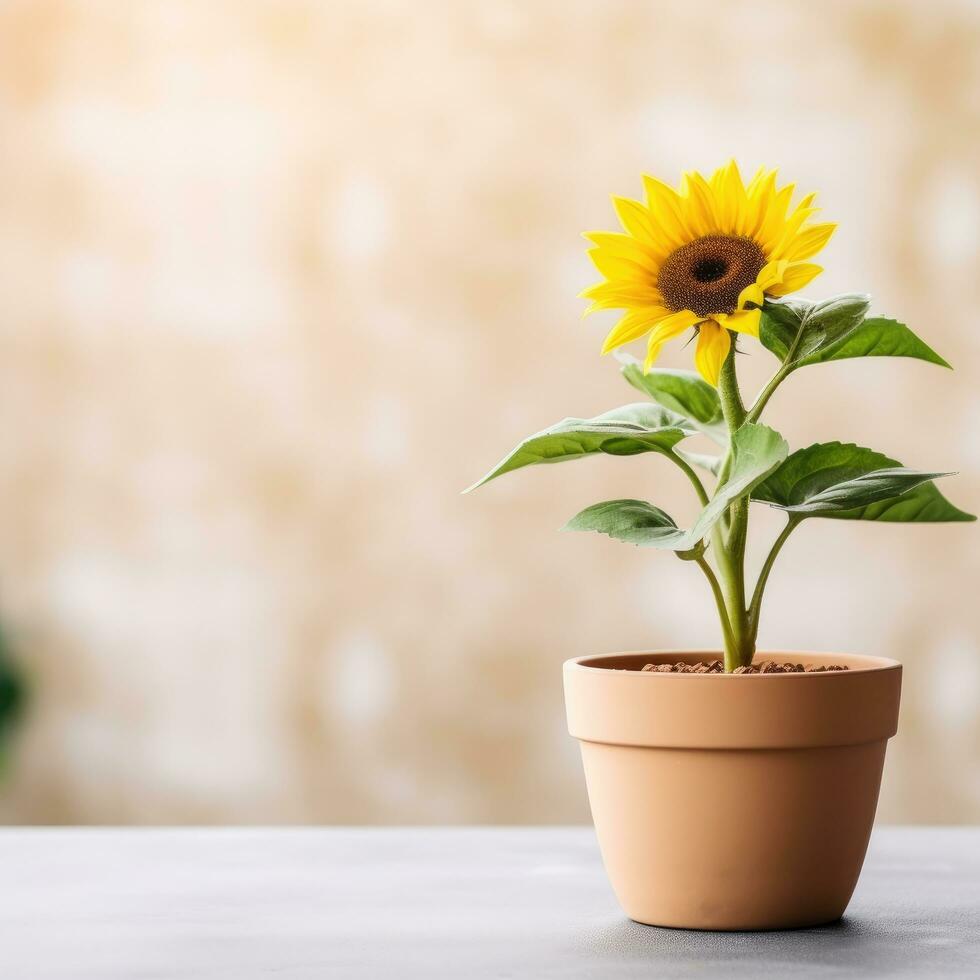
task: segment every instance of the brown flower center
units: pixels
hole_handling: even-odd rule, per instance
[[[673,311],[688,309],[701,316],[735,312],[741,290],[755,282],[759,273],[767,262],[761,247],[749,238],[723,235],[710,235],[695,240],[679,248],[669,255],[660,268],[656,284],[664,299],[665,305]]]

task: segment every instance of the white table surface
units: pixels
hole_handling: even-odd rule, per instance
[[[845,919],[832,926],[793,932],[718,934],[654,928],[631,923],[619,910],[603,874],[593,833],[587,828],[481,829],[11,829],[0,831],[0,976],[5,980],[116,978],[342,978],[346,980],[401,978],[481,978],[862,977],[980,977],[980,829],[883,828],[876,831],[861,881]]]

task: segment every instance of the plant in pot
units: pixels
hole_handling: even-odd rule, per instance
[[[603,353],[646,337],[646,362],[624,358],[624,379],[647,398],[588,419],[568,418],[524,440],[474,487],[527,465],[568,461],[591,455],[659,454],[683,472],[693,488],[701,512],[686,528],[654,504],[640,499],[608,500],[589,507],[569,520],[566,529],[599,532],[628,543],[668,551],[701,569],[718,612],[721,651],[631,653],[577,658],[563,665],[569,731],[580,741],[592,812],[603,859],[616,895],[628,916],[643,923],[707,929],[753,929],[806,926],[835,920],[843,914],[860,872],[873,823],[887,739],[896,732],[902,668],[895,660],[871,655],[756,653],[764,589],[780,551],[797,528],[821,519],[891,522],[956,522],[976,519],[951,505],[933,482],[946,473],[911,470],[886,454],[849,442],[822,442],[791,451],[785,439],[762,419],[774,391],[801,368],[842,359],[871,356],[911,357],[948,368],[946,362],[900,321],[869,313],[869,298],[854,293],[816,302],[788,298],[823,270],[812,261],[837,226],[814,220],[813,194],[792,205],[794,186],[778,186],[775,171],[760,170],[746,185],[733,161],[708,177],[686,173],[679,190],[645,176],[646,203],[613,198],[624,232],[586,234],[602,282],[584,291],[592,310],[619,309],[625,313],[606,338]],[[752,584],[745,578],[746,537],[753,503],[780,509],[786,520]],[[743,400],[736,371],[738,343],[761,343],[777,360],[771,379],[750,403]],[[662,345],[694,330],[696,372],[653,369]],[[689,452],[683,441],[701,433],[717,444],[716,453]]]

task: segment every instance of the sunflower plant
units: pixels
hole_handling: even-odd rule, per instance
[[[523,466],[574,460],[597,454],[624,456],[656,452],[686,474],[701,509],[691,526],[683,529],[662,508],[641,499],[608,500],[588,507],[568,521],[566,529],[599,532],[635,545],[667,550],[702,569],[716,604],[723,640],[726,672],[751,663],[755,650],[764,591],[778,554],[796,528],[811,518],[889,522],[955,522],[976,520],[944,498],[934,481],[949,473],[912,470],[884,453],[849,442],[822,442],[792,452],[783,436],[760,421],[774,391],[799,369],[841,359],[884,356],[910,357],[948,368],[948,363],[899,320],[871,314],[868,296],[848,293],[817,302],[787,297],[808,285],[823,269],[810,260],[826,245],[837,225],[816,220],[813,193],[794,203],[795,186],[778,186],[776,170],[760,169],[746,185],[734,160],[708,176],[686,172],[678,190],[653,177],[644,177],[646,202],[612,198],[624,231],[587,233],[590,257],[604,279],[581,294],[591,302],[585,313],[610,309],[624,312],[604,341],[603,354],[646,338],[646,360],[622,356],[622,375],[645,398],[590,419],[568,418],[524,440],[470,490]],[[751,503],[761,503],[782,511],[787,518],[751,588],[746,582],[745,553]],[[757,341],[777,359],[771,379],[748,405],[737,380],[738,340]],[[696,372],[653,368],[664,343],[694,331]],[[715,453],[688,452],[681,444],[701,433],[718,447]]]

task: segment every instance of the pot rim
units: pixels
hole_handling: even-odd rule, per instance
[[[725,673],[703,674],[665,673],[617,668],[606,662],[626,658],[655,658],[647,662],[671,663],[673,658],[695,662],[706,659],[724,660],[723,650],[693,648],[660,648],[653,650],[629,650],[571,658],[563,663],[566,669],[591,673],[613,669],[620,673],[647,678],[673,679],[688,678],[726,678],[763,677],[769,680],[806,677],[813,679],[852,676],[856,674],[901,669],[901,662],[890,658],[852,653],[831,653],[801,650],[761,650],[756,652],[753,663],[759,663],[768,660],[786,660],[794,662],[829,663],[846,664],[849,669],[845,671],[804,672],[738,675]]]
[[[638,668],[648,662],[691,662],[720,656],[717,651],[668,650],[579,657],[566,661],[563,670],[568,729],[572,735],[585,741],[654,748],[748,749],[814,748],[858,744],[891,738],[897,727],[903,665],[891,659],[848,654],[760,653],[760,657],[792,657],[794,663],[845,664],[851,669],[838,671],[738,675],[641,672]],[[767,683],[735,683],[731,677],[768,677]]]

